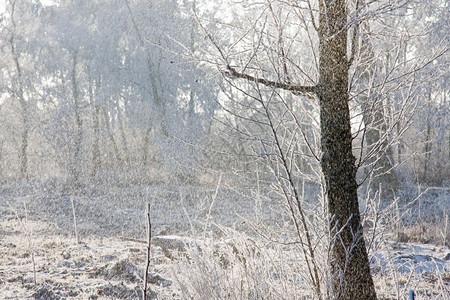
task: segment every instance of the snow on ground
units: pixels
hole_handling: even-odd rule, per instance
[[[390,295],[394,299],[409,299],[407,296],[410,290],[414,290],[417,299],[439,299],[446,300],[450,298],[450,251],[449,247],[421,244],[388,242],[384,248],[373,255],[371,263],[375,281],[378,287],[379,293],[386,296]]]
[[[84,239],[81,244],[76,244],[75,238],[59,234],[55,228],[46,222],[21,220],[26,227],[22,228],[22,223],[12,216],[0,222],[0,299],[133,299],[142,298],[141,288],[146,256],[145,245],[141,243],[113,238]],[[161,251],[155,250],[153,254],[151,275],[149,280],[152,291],[156,292],[160,299],[179,299],[176,289],[171,289],[172,281],[167,279],[172,261],[164,256]],[[34,284],[33,257],[36,271],[36,285]]]
[[[448,252],[448,247],[442,247],[430,245],[411,244],[405,243],[391,243],[391,249],[378,252],[373,259],[373,264],[375,268],[379,267],[381,270],[393,272],[393,266],[395,266],[395,271],[399,273],[406,274],[414,272],[420,274],[438,272],[443,272],[450,273],[450,265],[448,260],[450,259],[450,252]]]
[[[241,231],[242,218],[255,218],[263,224],[282,220],[281,210],[278,204],[260,199],[258,204],[251,200],[254,195],[236,190],[219,189],[216,200],[212,201],[216,189],[213,185],[210,189],[193,187],[175,188],[154,186],[147,188],[136,188],[130,187],[99,192],[98,190],[75,197],[63,193],[56,188],[46,189],[38,188],[16,194],[14,188],[0,191],[3,196],[0,205],[0,299],[140,299],[146,255],[145,235],[146,231],[145,216],[146,202],[152,202],[153,239],[150,284],[153,299],[181,299],[181,289],[176,279],[176,272],[182,265],[177,253],[185,251],[185,243],[193,243],[202,247],[202,233],[211,229],[212,222]],[[372,261],[375,283],[381,299],[406,299],[410,288],[416,291],[416,299],[449,299],[450,277],[450,251],[448,247],[416,244],[386,242],[373,256]],[[71,197],[74,203],[78,233],[82,243],[77,244],[74,235],[74,224]],[[214,233],[216,237],[220,240],[220,234]],[[33,273],[33,260],[36,269]],[[34,285],[34,272],[37,276]]]
[[[139,240],[123,238],[84,238],[81,244],[76,244],[74,237],[62,235],[56,228],[47,222],[19,220],[11,214],[0,222],[0,293],[2,299],[135,299],[141,298],[142,279],[146,256],[145,243]],[[403,244],[391,244],[390,249],[377,253],[373,265],[378,289],[393,289],[390,294],[394,296],[396,292],[404,296],[413,285],[419,299],[445,299],[440,292],[432,292],[444,286],[448,289],[450,285],[450,274],[449,249],[445,247],[436,247],[429,245]],[[173,278],[176,259],[167,254],[167,249],[162,249],[156,238],[152,256],[150,287],[157,299],[181,299],[180,289]],[[169,236],[168,240],[183,244],[186,239]],[[34,284],[33,265],[33,254],[36,268],[36,285]],[[392,266],[395,266],[397,274],[392,276]],[[392,280],[395,276],[401,284],[397,285]],[[181,250],[174,246],[168,246],[170,250]],[[435,274],[440,274],[440,278]]]

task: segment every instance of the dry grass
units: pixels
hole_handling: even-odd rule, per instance
[[[115,238],[84,238],[82,244],[76,244],[73,236],[62,235],[55,226],[43,221],[28,221],[27,225],[33,227],[37,276],[37,287],[33,283],[33,273],[27,238],[24,232],[20,230],[19,221],[13,215],[0,220],[0,294],[7,299],[43,298],[48,297],[78,299],[131,299],[141,296],[142,279],[146,256],[145,243]],[[159,246],[155,246],[152,254],[151,275],[151,289],[158,295],[158,299],[311,299],[312,291],[298,247],[264,243],[239,232],[228,230],[227,234],[220,238],[207,238],[199,240],[194,246],[188,246],[186,250],[173,249],[169,259]],[[382,269],[374,268],[374,277],[380,299],[405,299],[409,289],[414,289],[418,299],[446,299],[450,283],[450,270],[439,272],[400,272],[394,268],[395,257],[402,253],[406,255],[409,244],[402,246],[386,243],[383,254],[389,255],[384,261],[387,265]],[[446,247],[420,246],[421,253],[430,254],[437,258],[443,258],[450,250]],[[445,264],[450,267],[448,260]]]
[[[77,299],[134,299],[141,296],[143,268],[145,264],[145,246],[139,243],[111,238],[106,239],[94,238],[84,238],[82,244],[76,244],[72,236],[63,235],[52,225],[46,222],[38,221],[30,221],[28,225],[34,228],[35,255],[37,274],[37,285],[33,285],[33,273],[31,257],[29,253],[27,239],[24,233],[18,229],[19,222],[15,218],[11,217],[0,220],[0,294],[3,299],[60,299],[64,298]],[[164,258],[160,252],[155,251],[153,269],[161,277],[156,277],[156,273],[151,273],[152,290],[156,291],[163,299],[177,298],[172,290],[161,286],[162,280],[169,271],[171,261]]]

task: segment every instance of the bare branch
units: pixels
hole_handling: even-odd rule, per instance
[[[228,65],[226,71],[223,71],[223,74],[229,77],[236,78],[244,79],[248,81],[257,83],[262,84],[269,87],[279,88],[284,90],[289,91],[296,95],[301,95],[313,98],[317,91],[317,86],[305,86],[292,84],[288,83],[284,83],[277,81],[268,80],[263,78],[260,78],[247,74],[236,71],[236,69]]]

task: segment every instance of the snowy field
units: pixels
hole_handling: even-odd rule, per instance
[[[254,196],[251,191],[201,186],[170,187],[166,186],[100,188],[75,196],[64,195],[62,186],[31,186],[20,194],[11,187],[3,186],[4,201],[0,203],[0,294],[2,299],[135,299],[142,298],[142,282],[146,257],[146,231],[145,206],[148,201],[152,206],[153,245],[149,279],[152,298],[157,299],[274,299],[297,299],[310,299],[310,292],[301,273],[301,258],[290,247],[281,247],[265,242],[247,227],[246,223],[257,222],[274,225],[282,219],[280,205]],[[441,245],[404,243],[397,243],[387,238],[372,254],[373,273],[380,299],[408,299],[408,292],[413,288],[417,299],[448,299],[450,284],[450,249]],[[79,242],[75,240],[74,211]],[[262,285],[258,278],[271,282]],[[274,270],[281,265],[286,265],[286,269]]]

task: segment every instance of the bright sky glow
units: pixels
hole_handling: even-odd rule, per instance
[[[56,5],[56,1],[52,0],[40,0],[40,3],[44,6]],[[8,0],[0,0],[0,14],[5,12],[6,5],[8,2]]]

